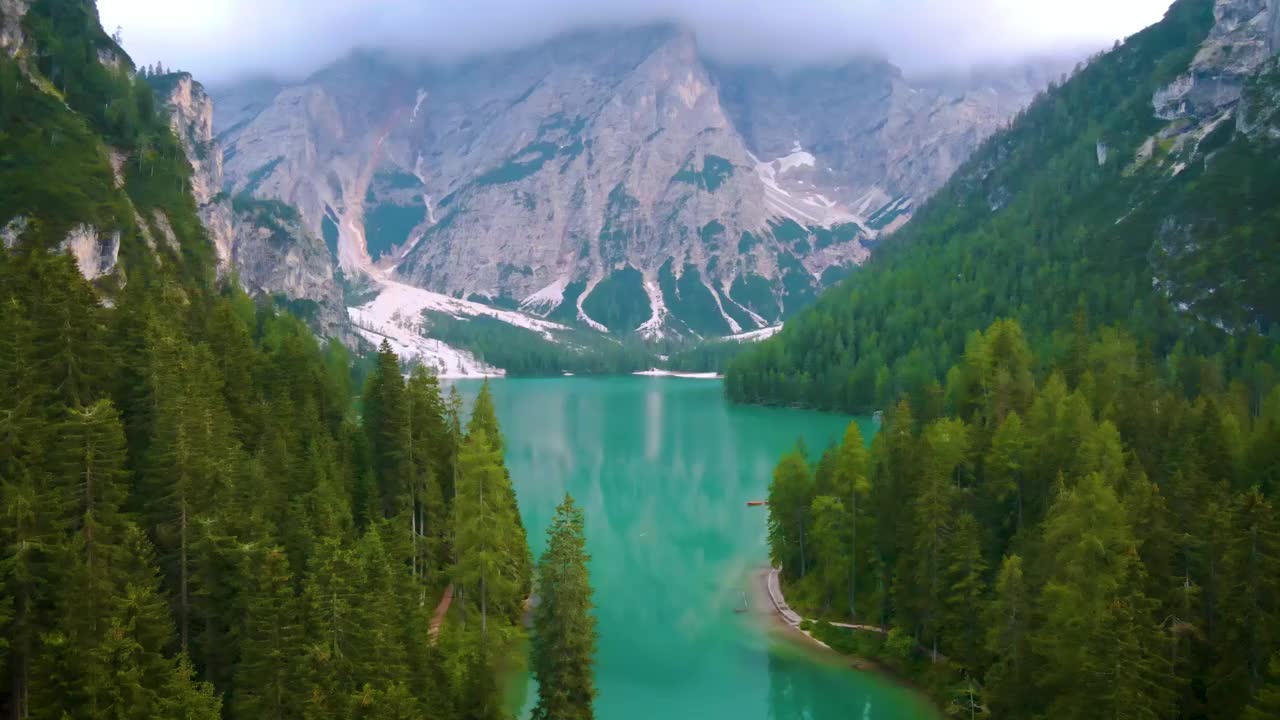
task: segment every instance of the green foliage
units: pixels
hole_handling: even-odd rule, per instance
[[[736,303],[760,316],[768,323],[776,322],[782,315],[781,310],[773,288],[766,279],[758,275],[748,273],[736,277],[730,287],[729,296]]]
[[[538,172],[548,159],[554,158],[560,148],[556,144],[543,141],[531,143],[517,152],[502,165],[485,172],[476,179],[476,184],[481,186],[505,184],[519,181]]]
[[[243,195],[252,196],[263,180],[270,175],[283,160],[283,156],[278,156],[265,164],[249,173],[246,179],[245,184],[241,192]]]
[[[502,439],[486,382],[477,399],[457,461],[457,478],[453,505],[454,549],[457,558],[452,569],[453,580],[481,615],[481,643],[489,648],[491,640],[499,647],[519,637],[523,603],[532,585],[532,564],[512,485],[502,458]]]
[[[612,273],[599,282],[583,302],[582,306],[587,315],[607,328],[613,333],[624,334],[633,331],[651,316],[651,309],[641,273],[634,268],[627,266]]]
[[[470,351],[483,361],[504,369],[510,376],[557,377],[567,372],[578,375],[624,374],[653,367],[655,358],[652,352],[637,341],[629,340],[617,341],[589,331],[571,331],[558,334],[557,341],[549,340],[538,332],[514,326],[495,318],[477,317],[462,320],[443,313],[428,311],[424,314],[432,336],[452,346]]]
[[[814,632],[835,648],[877,659],[915,679],[947,708],[1002,717],[1243,717],[1275,699],[1266,668],[1280,645],[1280,524],[1272,494],[1251,481],[1266,474],[1271,455],[1248,452],[1273,437],[1277,375],[1263,359],[1245,374],[1267,377],[1254,400],[1244,383],[1201,382],[1189,396],[1181,372],[1153,364],[1132,338],[1110,327],[1089,336],[1083,318],[1077,317],[1074,337],[1056,357],[1035,356],[1016,322],[1001,319],[969,340],[962,361],[947,373],[947,384],[923,395],[919,413],[904,399],[892,410],[867,459],[861,459],[863,442],[852,432],[812,467],[797,450],[779,460],[770,494],[770,552],[782,569],[792,607],[812,617],[861,621],[874,626],[851,634],[818,622]],[[852,602],[836,602],[843,585],[851,590]]]
[[[538,684],[538,700],[531,717],[549,720],[571,719],[588,720],[594,717],[592,705],[596,694],[593,669],[597,635],[587,565],[590,558],[586,552],[583,517],[570,496],[566,495],[548,529],[547,546],[537,565],[537,587],[539,602],[533,613],[533,633],[531,639],[531,665]]]
[[[672,177],[671,181],[694,185],[700,189],[712,192],[718,189],[728,177],[732,176],[734,169],[733,165],[728,159],[711,154],[703,156],[701,171],[696,169],[692,158]]]
[[[15,248],[0,249],[0,563],[0,705],[16,717],[240,718],[456,717],[463,685],[455,672],[475,653],[461,644],[431,648],[425,602],[450,581],[454,562],[466,567],[472,550],[451,547],[461,431],[434,378],[418,371],[406,383],[393,354],[379,356],[359,404],[353,389],[362,372],[340,346],[323,347],[300,320],[234,289],[215,290],[212,254],[189,191],[190,166],[147,84],[131,76],[129,58],[100,29],[92,3],[75,0],[38,0],[23,17],[26,44],[18,57],[0,56],[0,178],[3,221],[22,217],[27,226]],[[508,624],[528,591],[531,560],[499,453],[503,510],[514,526],[488,529],[469,547],[502,547],[503,556],[488,559],[514,570],[513,594],[500,604]],[[47,252],[78,224],[121,235],[121,266],[96,288],[83,280],[71,256]],[[239,197],[235,208],[281,230],[299,220],[288,206]],[[468,677],[468,699],[498,706],[494,670],[486,663]],[[178,243],[158,242],[167,223]],[[118,180],[108,152],[123,157]]]
[[[667,310],[694,332],[706,336],[721,336],[729,333],[731,329],[721,313],[715,297],[702,280],[701,275],[696,266],[689,264],[685,265],[679,278],[675,277],[673,270],[674,259],[669,259],[659,270],[658,281]]]
[[[411,205],[401,205],[389,203],[374,204],[366,209],[365,227],[368,250],[372,258],[376,260],[407,241],[413,229],[425,221],[427,216],[427,208],[416,196]]]

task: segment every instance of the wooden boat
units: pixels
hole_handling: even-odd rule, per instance
[[[767,501],[754,500],[752,501],[747,501],[747,506],[754,507],[766,505]]]

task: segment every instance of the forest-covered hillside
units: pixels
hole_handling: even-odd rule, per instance
[[[0,713],[13,718],[496,718],[505,714],[495,668],[521,646],[523,609],[534,571],[487,388],[466,420],[456,395],[446,401],[433,375],[405,371],[388,349],[358,370],[343,346],[320,343],[302,321],[215,278],[214,255],[190,193],[191,167],[147,83],[134,74],[132,62],[101,29],[93,3],[86,0],[38,0],[4,4],[0,75],[0,514]],[[440,632],[429,630],[435,603],[451,584],[455,601]]]
[[[769,494],[771,557],[781,569],[789,603],[807,616],[880,628],[852,633],[821,621],[810,629],[831,645],[864,657],[873,657],[920,682],[952,718],[1275,718],[1280,711],[1280,518],[1274,500],[1280,485],[1280,388],[1255,389],[1205,370],[1193,395],[1133,337],[1109,327],[1093,334],[1080,316],[1061,355],[1036,358],[1015,321],[1001,320],[972,338],[949,378],[946,405],[917,407],[904,398],[889,413],[868,454],[855,422],[841,444],[810,459],[800,447],[778,463]]]
[[[1280,72],[1273,57],[1248,76],[1240,104],[1203,112],[1157,109],[1153,98],[1182,82],[1234,84],[1228,59],[1246,49],[1214,35],[1217,51],[1181,80],[1215,26],[1214,0],[1177,0],[1163,20],[1089,62],[1059,86],[1053,87],[982,147],[902,231],[881,245],[871,262],[787,323],[784,331],[730,364],[726,390],[735,401],[804,405],[857,412],[889,409],[904,392],[920,407],[962,355],[969,335],[1003,316],[1018,319],[1038,357],[1061,345],[1076,308],[1083,308],[1095,325],[1119,323],[1171,363],[1191,352],[1205,354],[1221,373],[1245,374],[1248,358],[1273,352],[1280,322],[1277,241],[1280,236],[1280,126],[1276,126]],[[1221,6],[1263,6],[1248,0],[1217,0]]]

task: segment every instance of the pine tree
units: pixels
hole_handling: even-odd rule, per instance
[[[1048,711],[1056,717],[1158,717],[1169,682],[1167,668],[1162,668],[1156,653],[1155,622],[1146,614],[1151,610],[1141,591],[1143,583],[1131,527],[1117,495],[1096,472],[1081,478],[1074,488],[1063,489],[1046,519],[1044,545],[1052,572],[1040,596],[1044,621],[1032,642],[1043,663],[1039,683],[1051,700]]]
[[[981,616],[985,607],[985,578],[986,564],[982,555],[980,529],[974,515],[962,511],[949,532],[945,554],[945,580],[947,592],[944,602],[944,624],[948,631],[944,636],[952,658],[971,670],[979,667],[981,646],[983,641],[981,625],[973,621],[974,616]]]
[[[538,684],[539,698],[531,716],[537,720],[589,720],[594,717],[593,702],[596,694],[593,668],[597,634],[587,564],[590,556],[586,553],[583,516],[567,493],[549,527],[547,546],[537,565],[539,603],[534,610],[534,627],[531,639],[532,669]]]
[[[391,517],[399,512],[408,497],[411,470],[409,455],[409,420],[405,389],[398,358],[384,339],[377,356],[377,364],[367,383],[364,396],[364,426],[369,439],[381,508],[382,517]]]
[[[197,560],[192,553],[196,524],[213,508],[232,472],[226,423],[207,349],[186,347],[176,336],[168,335],[154,340],[154,389],[156,404],[152,441],[148,453],[144,485],[149,503],[148,513],[168,574],[177,590],[176,601],[180,644],[185,650],[191,636],[192,596],[191,572]]]
[[[222,701],[210,683],[201,681],[196,678],[196,673],[188,657],[184,654],[179,656],[171,673],[169,680],[162,690],[155,717],[177,720],[220,720]]]
[[[985,678],[993,715],[997,717],[1030,717],[1031,662],[1030,631],[1032,619],[1031,596],[1024,577],[1022,558],[1016,554],[1004,557],[997,577],[994,596],[983,619],[986,627],[985,650],[994,660]]]
[[[522,539],[514,531],[516,524],[504,491],[507,481],[500,454],[482,429],[477,429],[467,437],[458,460],[459,470],[457,493],[454,500],[455,560],[453,571],[454,582],[464,590],[465,596],[478,605],[481,613],[481,642],[487,644],[490,608],[507,611],[523,597],[516,543]]]
[[[815,578],[824,609],[830,608],[833,599],[845,593],[851,582],[849,578],[851,563],[848,556],[850,530],[848,511],[840,498],[829,496],[819,496],[814,498],[807,513],[811,521],[808,547],[811,559],[811,577]]]
[[[265,720],[282,720],[298,717],[302,705],[299,687],[302,681],[297,661],[303,653],[303,631],[297,600],[294,595],[288,560],[280,548],[272,548],[263,553],[246,554],[246,564],[252,565],[254,584],[245,598],[245,615],[235,679],[234,714],[237,718],[261,718]]]
[[[364,585],[359,560],[351,549],[344,548],[340,539],[328,537],[316,547],[303,584],[302,603],[306,653],[302,661],[303,717],[309,720],[339,716],[346,711],[352,694],[358,686],[357,663],[371,656],[364,646],[362,602],[364,598],[360,588]]]
[[[1218,663],[1211,674],[1210,701],[1213,706],[1223,708],[1229,712],[1238,711],[1250,695],[1261,687],[1280,628],[1280,527],[1273,507],[1256,489],[1237,497],[1232,504],[1228,544],[1223,561],[1224,582],[1228,590],[1222,600],[1222,632],[1219,640]]]
[[[858,576],[861,571],[858,538],[859,526],[862,522],[860,504],[872,492],[868,472],[868,457],[861,431],[856,422],[850,422],[839,448],[837,472],[844,490],[842,497],[847,500],[849,539],[848,561],[849,565],[849,615],[852,621],[857,622],[856,604],[858,589]]]
[[[486,642],[482,639],[469,649],[463,678],[461,698],[458,704],[461,720],[503,720],[505,714],[500,703],[495,671],[489,658]]]
[[[998,516],[1002,518],[1013,518],[1012,527],[1004,530],[1002,544],[1023,531],[1025,526],[1024,509],[1024,484],[1031,460],[1031,444],[1021,417],[1014,413],[1007,416],[995,432],[985,468],[984,489],[993,502],[992,506],[999,509]],[[1013,503],[1013,512],[1004,511],[1009,500]]]
[[[808,571],[808,558],[806,552],[806,519],[811,503],[812,483],[808,466],[801,449],[797,448],[782,458],[774,471],[769,490],[768,505],[769,510],[768,531],[771,563],[778,568],[790,579],[802,579]]]
[[[932,422],[924,432],[923,443],[925,451],[920,485],[913,505],[916,536],[913,547],[915,565],[912,579],[915,589],[915,605],[922,631],[921,637],[930,643],[935,657],[938,653],[939,632],[942,625],[945,549],[954,511],[953,504],[957,488],[956,476],[969,451],[968,429],[961,420],[945,419]]]
[[[1265,682],[1254,696],[1252,701],[1245,709],[1242,716],[1244,720],[1271,720],[1280,716],[1280,651],[1271,656]]]
[[[444,474],[451,473],[451,439],[446,422],[444,405],[436,378],[419,367],[414,370],[408,383],[407,392],[410,419],[409,454],[412,471],[410,529],[413,540],[412,568],[414,576],[422,575],[424,580],[443,567],[446,549],[450,534],[444,484],[441,479]]]

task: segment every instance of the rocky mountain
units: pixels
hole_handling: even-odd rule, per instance
[[[868,257],[870,247],[906,222],[985,137],[1023,108],[1060,68],[1048,63],[948,80],[914,81],[883,60],[859,60],[842,67],[784,71],[719,65],[704,60],[690,32],[659,26],[621,31],[579,32],[527,49],[477,58],[445,67],[369,52],[356,53],[299,83],[278,86],[264,80],[215,92],[215,129],[225,152],[223,187],[230,197],[280,202],[296,209],[299,226],[307,237],[320,237],[347,278],[396,283],[613,333],[639,332],[649,337],[727,335],[777,324]],[[243,274],[271,276],[270,256],[260,268],[237,263]]]
[[[323,335],[334,337],[349,336],[347,315],[334,263],[318,233],[308,233],[295,210],[279,202],[242,196],[230,197],[223,189],[224,152],[213,131],[213,102],[200,83],[188,73],[178,72],[149,78],[149,82],[167,109],[172,127],[192,167],[191,191],[198,208],[199,216],[216,251],[220,275],[233,270],[245,290],[254,295],[283,296],[293,302],[293,308],[312,322]]]
[[[110,303],[130,284],[178,280],[203,287],[211,250],[192,201],[193,173],[180,144],[156,108],[154,95],[135,73],[133,63],[116,42],[102,31],[93,3],[34,4],[19,0],[0,1],[0,142],[0,237],[7,248],[60,249],[73,256],[81,272]]]

